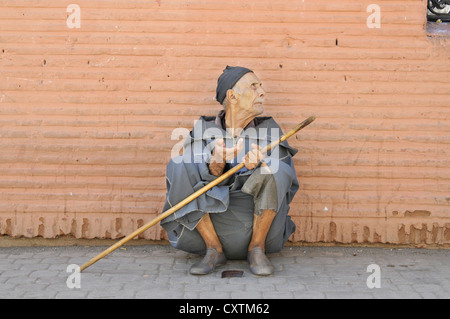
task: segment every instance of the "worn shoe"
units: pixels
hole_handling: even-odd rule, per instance
[[[255,247],[249,252],[248,253],[247,258],[250,265],[250,270],[251,270],[253,274],[260,276],[267,276],[272,275],[274,271],[274,267],[267,257],[266,256],[261,247]]]
[[[214,271],[218,267],[222,266],[226,264],[227,260],[224,253],[219,253],[216,249],[212,248],[208,248],[204,257],[201,261],[193,265],[190,269],[190,273],[193,275],[205,275],[210,273]]]

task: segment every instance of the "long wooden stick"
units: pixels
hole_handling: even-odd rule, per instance
[[[240,163],[213,181],[212,181],[197,191],[166,211],[138,229],[129,235],[120,240],[84,264],[80,268],[80,272],[107,255],[126,243],[146,230],[172,214],[190,202],[206,192],[238,171],[244,167],[244,163]],[[308,125],[315,120],[315,116],[311,116],[279,139],[266,146],[261,152],[264,154],[300,130]]]

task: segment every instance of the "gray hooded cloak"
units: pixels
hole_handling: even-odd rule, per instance
[[[227,259],[246,259],[248,247],[251,240],[254,214],[258,214],[264,209],[272,209],[277,212],[266,239],[266,253],[279,252],[295,229],[295,225],[288,215],[290,204],[299,186],[292,157],[298,152],[285,141],[269,152],[264,160],[267,166],[259,165],[251,171],[244,168],[161,221],[161,225],[167,232],[171,246],[187,252],[204,255],[206,251],[206,246],[200,234],[195,228],[204,214],[209,213],[217,234],[222,244]],[[257,117],[236,139],[223,128],[223,111],[216,117],[201,116],[184,142],[184,154],[171,159],[167,166],[166,174],[167,194],[163,211],[165,211],[215,179],[214,175],[210,174],[208,165],[216,138],[223,138],[228,148],[234,146],[240,138],[244,138],[244,148],[233,162],[226,163],[224,172],[240,162],[242,158],[250,150],[253,143],[263,147],[282,136],[281,129],[272,117]]]

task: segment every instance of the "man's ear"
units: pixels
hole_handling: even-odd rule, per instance
[[[226,99],[230,102],[228,103],[235,104],[237,103],[236,93],[231,89],[228,89],[230,90],[227,90],[226,95]]]

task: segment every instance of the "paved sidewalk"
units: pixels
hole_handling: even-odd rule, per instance
[[[209,298],[228,299],[259,298],[272,299],[313,298],[317,299],[332,298],[450,298],[450,250],[443,250],[335,247],[285,247],[280,253],[268,254],[276,268],[275,275],[268,277],[258,277],[251,274],[246,261],[231,261],[215,273],[205,276],[193,276],[188,273],[190,266],[201,257],[179,251],[165,245],[148,245],[144,246],[132,246],[117,250],[86,269],[80,276],[80,288],[68,288],[67,281],[70,286],[76,286],[75,272],[66,272],[70,264],[81,265],[108,247],[28,247],[0,248],[0,298],[172,298],[205,299]],[[222,270],[244,270],[242,278],[221,278]],[[372,286],[379,284],[379,288],[368,288]]]

